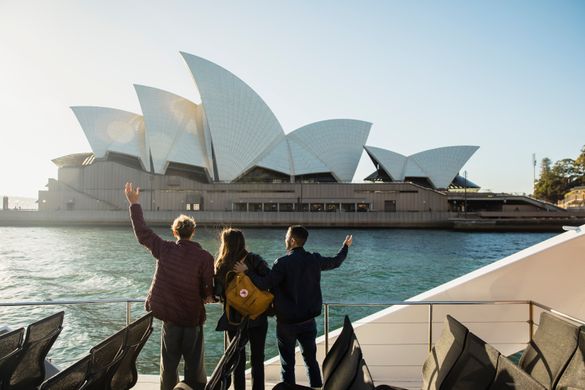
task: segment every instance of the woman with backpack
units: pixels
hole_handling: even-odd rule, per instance
[[[227,312],[225,296],[226,287],[236,273],[230,273],[237,262],[244,261],[249,271],[265,277],[271,270],[262,257],[246,250],[244,235],[240,229],[224,228],[220,234],[220,242],[219,253],[215,262],[215,295],[219,296],[224,305],[224,311],[218,322],[216,331],[226,331],[230,341],[236,336],[238,325],[242,320],[242,315],[232,308]],[[251,358],[252,390],[264,390],[264,352],[267,329],[267,315],[264,313],[253,320],[248,320],[247,326],[242,332],[242,337],[249,342]],[[245,390],[245,367],[246,361],[245,348],[241,348],[238,363],[233,374],[233,381],[235,390]]]

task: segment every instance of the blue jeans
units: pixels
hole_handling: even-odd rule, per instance
[[[295,384],[295,374],[294,370],[295,362],[295,352],[296,342],[298,341],[307,371],[311,387],[322,387],[322,381],[320,369],[316,357],[316,345],[315,341],[317,333],[316,323],[315,318],[311,320],[295,324],[286,324],[278,322],[276,328],[278,346],[281,363],[281,380],[286,383],[291,384]]]

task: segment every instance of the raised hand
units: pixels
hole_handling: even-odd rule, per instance
[[[139,189],[138,185],[134,191],[132,183],[127,182],[125,185],[124,192],[127,199],[130,204],[139,204],[140,202],[140,187]]]
[[[349,248],[352,244],[352,235],[347,235],[343,243],[343,245],[347,245]]]

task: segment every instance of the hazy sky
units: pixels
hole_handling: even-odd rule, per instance
[[[0,195],[35,196],[58,171],[50,159],[91,149],[70,107],[76,105],[106,106],[141,113],[133,84],[143,84],[167,90],[200,103],[198,92],[179,50],[201,56],[228,69],[252,87],[272,109],[287,133],[309,123],[330,118],[353,118],[373,122],[367,144],[409,155],[426,149],[463,144],[481,146],[464,167],[470,180],[492,191],[532,192],[532,154],[557,160],[576,157],[585,142],[585,1],[498,1],[341,1],[114,1],[0,0]],[[365,152],[353,181],[360,181],[375,169]]]

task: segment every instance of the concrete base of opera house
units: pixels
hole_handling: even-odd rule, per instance
[[[329,212],[260,212],[200,211],[196,212],[168,211],[145,211],[145,219],[150,226],[169,226],[172,220],[181,213],[192,215],[200,226],[212,227],[227,226],[254,227],[286,227],[292,224],[302,224],[309,227],[319,227],[388,228],[449,229],[468,231],[561,231],[563,226],[568,225],[577,226],[585,224],[585,213],[563,213],[562,217],[548,212],[510,213],[506,214],[485,212],[464,214],[455,212],[424,211],[416,212],[365,212],[361,213]],[[0,226],[130,226],[129,213],[125,210],[90,210],[48,211],[0,210]]]

